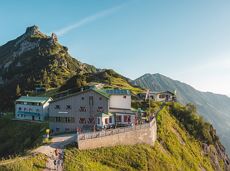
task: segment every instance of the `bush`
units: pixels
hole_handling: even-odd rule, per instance
[[[196,113],[196,107],[192,104],[187,104],[186,106],[182,106],[176,103],[172,103],[170,106],[171,113],[174,115],[183,127],[195,138],[203,142],[204,143],[211,144],[215,144],[218,140],[219,142],[219,138],[216,136],[214,128],[209,123],[205,122],[203,118]]]

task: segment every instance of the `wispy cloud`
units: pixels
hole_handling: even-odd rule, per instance
[[[117,11],[123,7],[124,5],[125,4],[121,4],[121,5],[111,8],[104,10],[90,16],[88,16],[73,24],[62,28],[55,31],[53,32],[55,33],[59,36],[64,36],[62,35],[66,34],[71,31],[78,28],[90,23],[96,20],[107,16]]]

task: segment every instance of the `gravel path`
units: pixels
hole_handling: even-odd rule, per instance
[[[69,144],[74,142],[76,139],[76,134],[65,134],[67,135],[62,135],[54,136],[51,141],[51,144],[38,147],[38,148],[32,151],[34,153],[41,153],[46,155],[48,159],[47,158],[46,168],[43,170],[46,171],[54,170],[59,171],[63,171],[63,157],[59,157],[55,155],[55,149],[57,149],[61,156],[64,156],[64,147]],[[54,165],[54,160],[56,160],[57,165]]]

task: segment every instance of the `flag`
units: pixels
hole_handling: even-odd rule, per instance
[[[149,97],[150,91],[151,90],[147,89],[145,99],[146,101]]]

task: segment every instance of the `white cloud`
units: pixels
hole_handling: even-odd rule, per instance
[[[84,18],[79,21],[78,21],[75,23],[62,28],[55,31],[53,32],[55,33],[59,36],[63,36],[63,35],[68,33],[68,32],[83,26],[92,22],[96,20],[109,15],[117,11],[123,7],[124,5],[125,4],[121,4],[121,5],[111,8],[104,10],[90,16]]]

